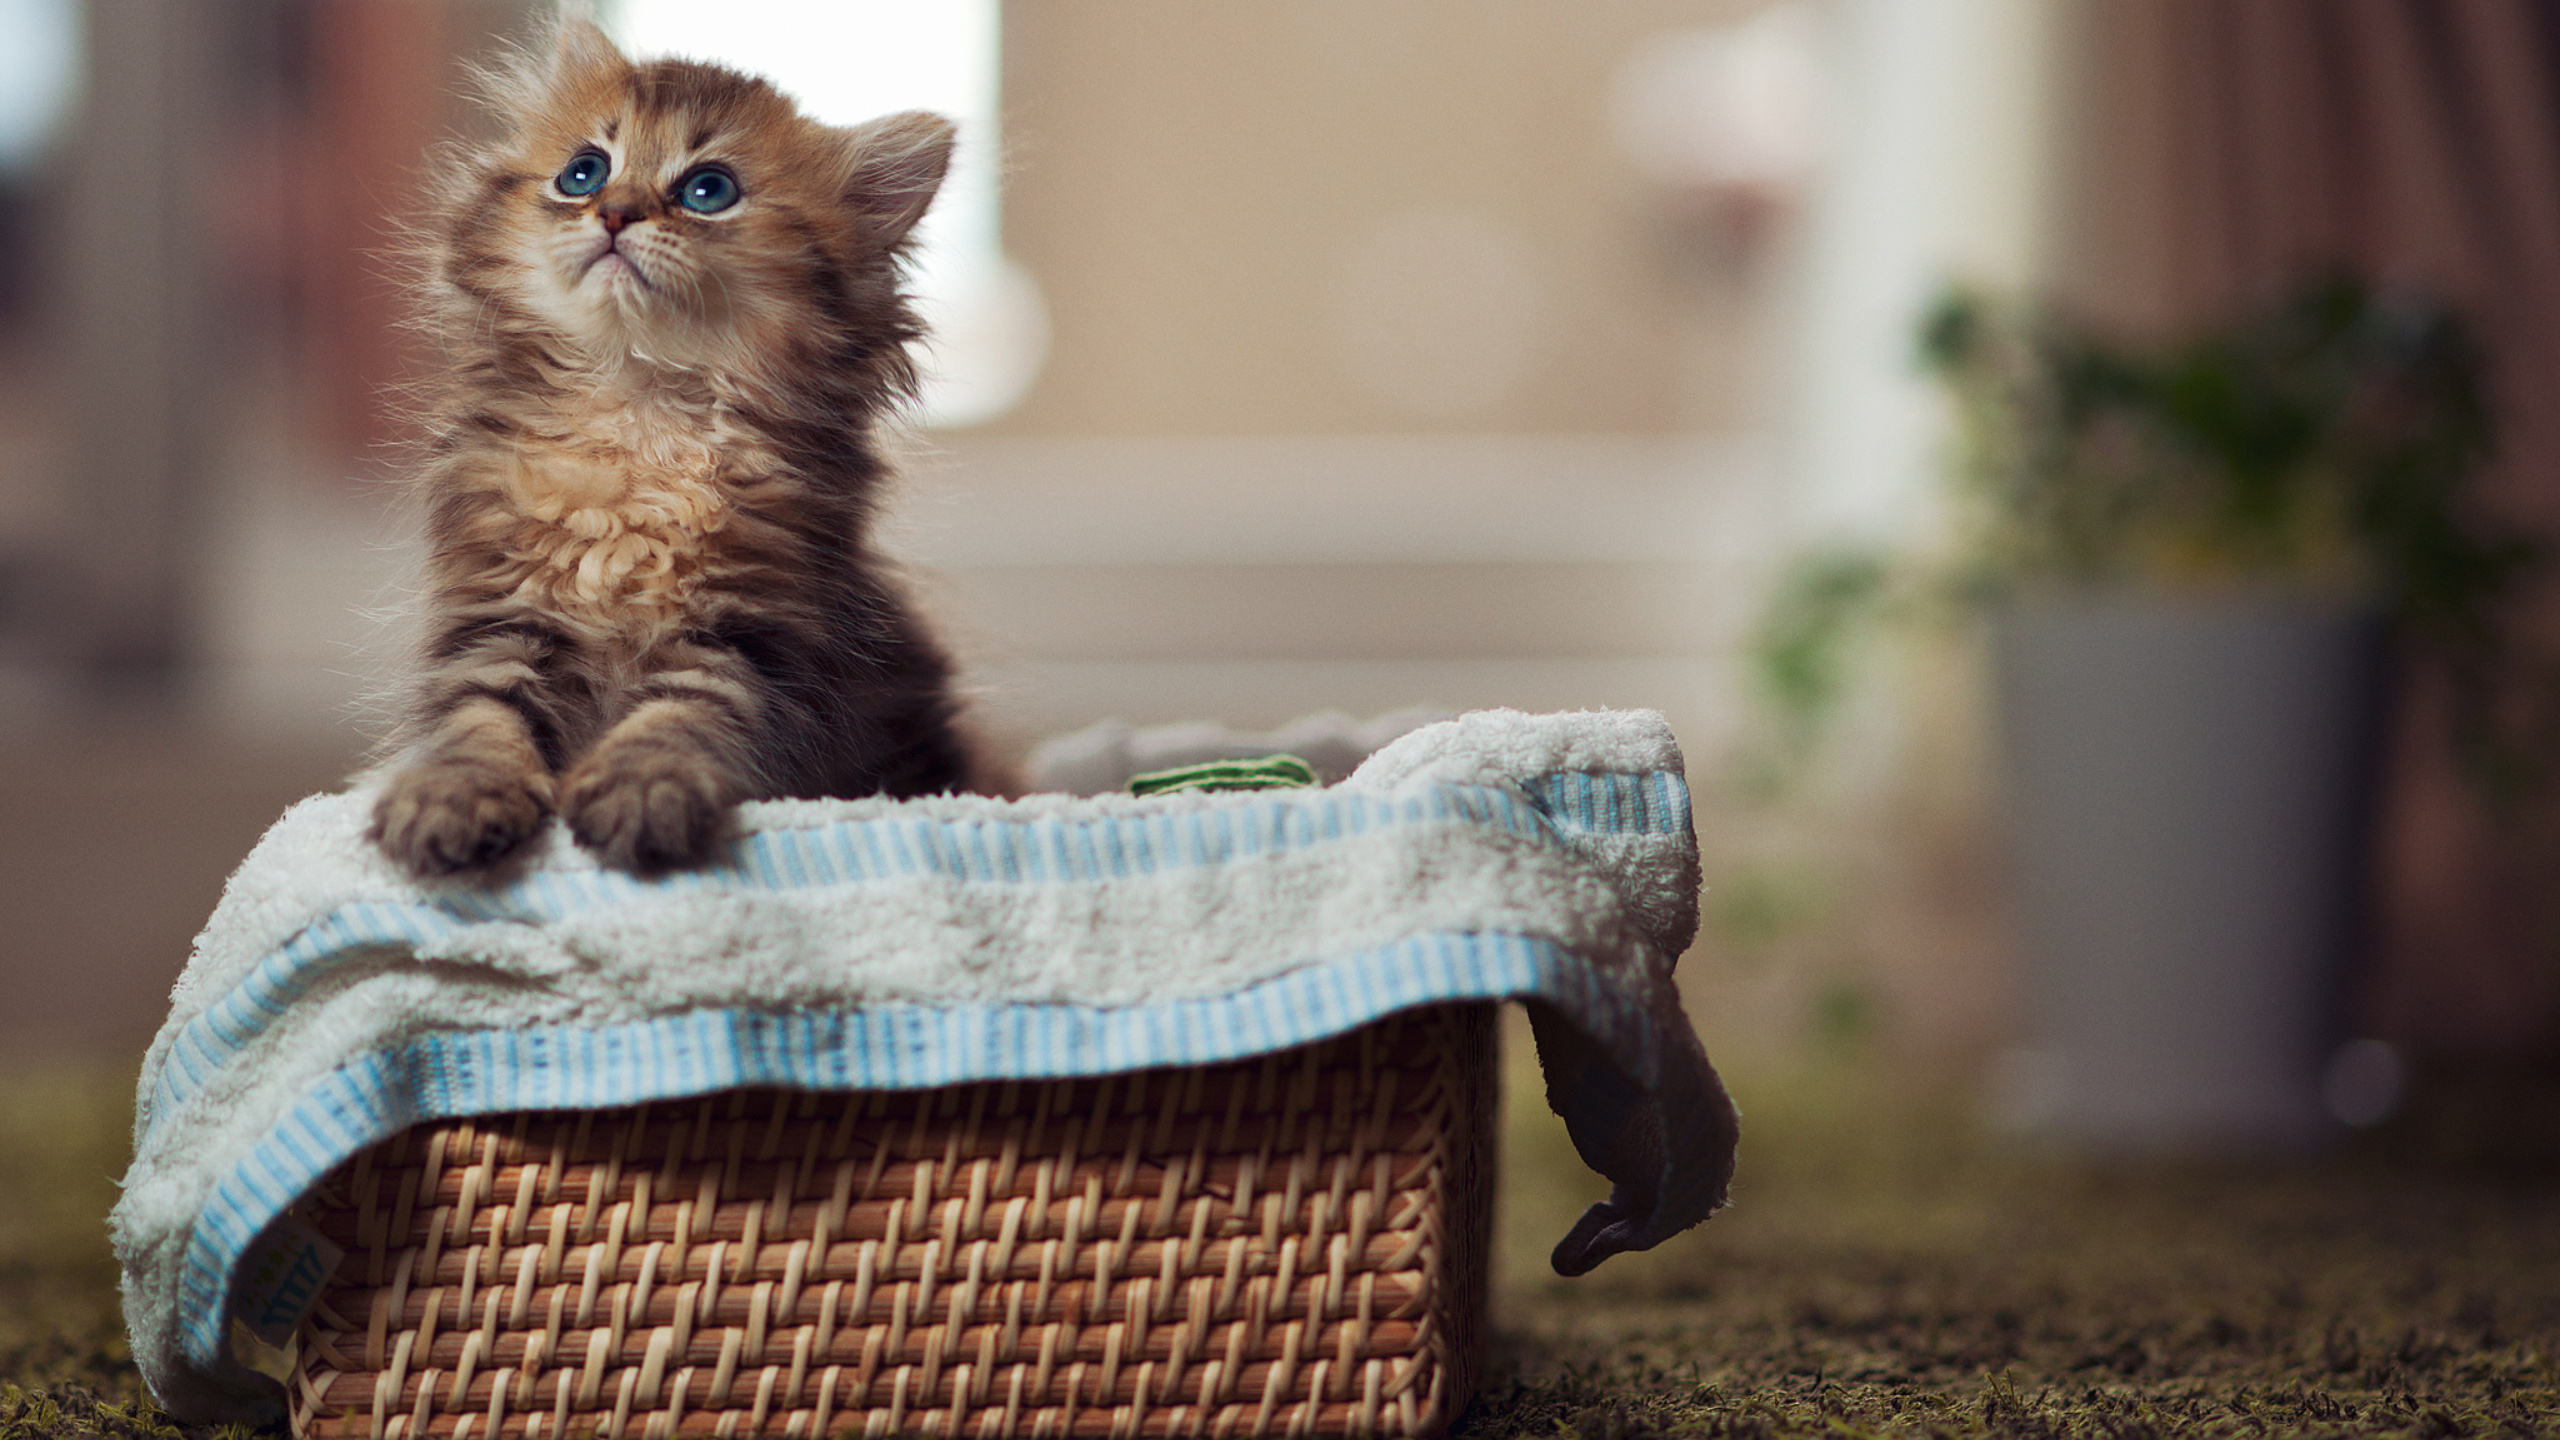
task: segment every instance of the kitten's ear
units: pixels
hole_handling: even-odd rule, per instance
[[[614,43],[591,17],[591,6],[564,6],[564,12],[553,33],[546,69],[549,78],[554,81],[598,70],[620,70],[630,63]]]
[[[912,111],[885,116],[844,132],[850,169],[845,188],[846,203],[871,220],[871,232],[883,249],[899,244],[925,212],[948,171],[957,132],[950,120],[928,112]]]

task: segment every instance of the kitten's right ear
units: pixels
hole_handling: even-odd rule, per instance
[[[630,63],[620,50],[592,18],[590,5],[567,6],[553,33],[546,69],[548,77],[555,82],[573,76],[597,70],[620,70]]]
[[[910,111],[882,117],[844,132],[852,169],[845,186],[846,203],[872,221],[871,234],[884,249],[900,244],[927,209],[948,171],[957,132],[951,120],[928,112]]]

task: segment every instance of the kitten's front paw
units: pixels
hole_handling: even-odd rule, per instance
[[[562,812],[576,838],[611,866],[646,875],[709,862],[726,836],[733,797],[718,768],[695,754],[643,745],[607,746],[580,763],[562,783]]]
[[[395,775],[376,803],[369,835],[391,859],[418,877],[429,879],[485,869],[515,853],[540,827],[550,812],[550,777],[539,773],[527,774],[472,758],[443,758],[416,763]]]

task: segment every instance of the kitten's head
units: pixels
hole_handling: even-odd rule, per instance
[[[491,90],[507,123],[505,137],[473,158],[448,192],[442,272],[476,310],[493,300],[602,360],[637,355],[683,364],[750,368],[870,340],[896,351],[917,329],[898,292],[900,255],[949,166],[954,127],[941,117],[914,111],[839,130],[808,119],[768,83],[718,66],[679,60],[629,61],[590,23],[564,22],[547,57],[498,80]]]

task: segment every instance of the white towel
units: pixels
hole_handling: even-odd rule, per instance
[[[1493,710],[1405,733],[1332,788],[1130,796],[764,802],[741,807],[740,836],[721,865],[649,882],[599,867],[556,826],[499,885],[420,885],[393,868],[363,836],[369,793],[315,796],[290,810],[247,857],[199,939],[140,1077],[134,1162],[113,1220],[135,1357],[161,1403],[188,1420],[261,1419],[278,1413],[280,1388],[245,1364],[242,1263],[293,1201],[343,1159],[419,1120],[516,1110],[624,1105],[758,1084],[895,1088],[1217,1062],[1314,1041],[1419,1003],[1512,997],[1530,1001],[1553,1102],[1587,1160],[1618,1183],[1556,1249],[1565,1274],[1688,1228],[1722,1203],[1736,1135],[1732,1110],[1679,1006],[1670,966],[1695,933],[1698,868],[1680,754],[1659,714],[1641,711],[1535,716]]]

